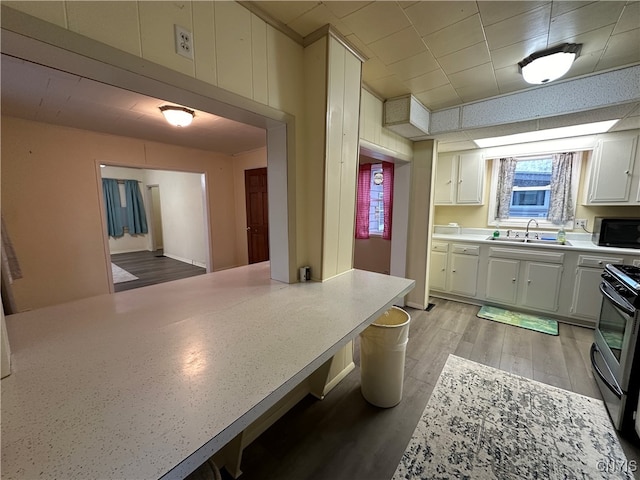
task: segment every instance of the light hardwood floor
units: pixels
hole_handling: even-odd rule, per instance
[[[395,408],[382,409],[369,405],[360,393],[360,372],[358,367],[321,401],[309,396],[304,399],[244,451],[241,480],[303,480],[390,480],[396,468],[449,354],[453,354],[585,395],[601,398],[590,369],[589,352],[593,330],[562,324],[557,337],[505,325],[475,317],[479,307],[435,298],[436,307],[429,312],[406,308],[411,315],[410,334],[406,357],[403,399]],[[640,450],[623,441],[628,460],[640,460]],[[359,363],[358,340],[354,359]],[[223,479],[231,479],[230,475],[222,469]]]

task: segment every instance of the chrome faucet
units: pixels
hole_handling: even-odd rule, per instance
[[[535,223],[535,227],[537,228],[539,227],[538,222],[534,219],[530,219],[527,224],[525,235],[525,239],[529,237],[529,230],[531,222],[533,222]]]

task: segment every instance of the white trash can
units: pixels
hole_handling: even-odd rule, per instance
[[[402,397],[405,357],[409,330],[410,316],[405,310],[394,306],[383,314],[360,334],[361,391],[364,397],[368,402],[376,406],[386,408],[395,406],[401,401]]]

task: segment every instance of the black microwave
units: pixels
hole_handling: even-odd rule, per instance
[[[593,243],[600,246],[640,249],[640,218],[617,218],[595,217],[592,238]]]

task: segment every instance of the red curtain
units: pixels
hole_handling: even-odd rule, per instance
[[[370,199],[371,164],[361,164],[359,167],[357,194],[356,225],[356,239],[369,239],[369,221]]]
[[[389,162],[382,162],[383,172],[383,200],[384,222],[384,228],[382,236],[383,239],[391,240],[392,217],[393,203],[394,166],[394,164]]]

